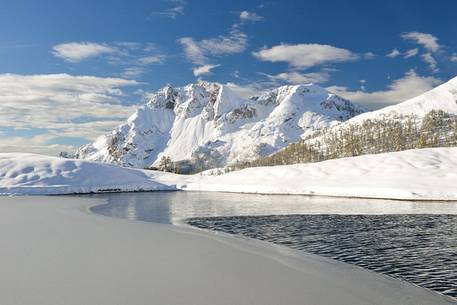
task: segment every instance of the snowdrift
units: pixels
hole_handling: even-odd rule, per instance
[[[126,168],[88,161],[64,159],[30,154],[0,154],[0,194],[6,195],[13,194],[27,195],[108,192],[173,190],[234,192],[247,193],[316,195],[328,196],[414,200],[457,200],[457,148],[434,148],[413,150],[332,160],[316,163],[279,166],[250,168],[218,176],[204,175],[179,175],[161,172]]]
[[[0,194],[12,195],[16,194],[25,195],[66,194],[79,193],[137,191],[152,191],[173,189],[174,188],[151,180],[143,171],[94,162],[59,158],[34,154],[18,153],[0,153]]]
[[[281,194],[296,194],[346,197],[379,198],[411,200],[457,200],[457,148],[434,148],[432,149],[421,149],[398,152],[339,159],[315,163],[267,167],[250,168],[220,176],[207,177],[202,176],[182,187],[188,190]]]

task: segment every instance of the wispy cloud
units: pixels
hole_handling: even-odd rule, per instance
[[[235,54],[244,52],[248,44],[248,39],[246,34],[242,32],[239,25],[235,24],[231,29],[228,35],[221,35],[217,37],[198,40],[191,37],[183,37],[178,39],[177,41],[183,48],[185,57],[197,67],[193,68],[194,76],[202,75],[210,72],[211,69],[220,66],[210,62],[212,58],[231,54]]]
[[[0,114],[0,126],[16,129],[43,129],[48,131],[39,137],[34,137],[33,145],[42,147],[44,151],[47,145],[51,143],[53,139],[68,137],[91,140],[100,135],[107,132],[122,122],[134,111],[134,107],[122,105],[120,100],[124,94],[122,89],[127,86],[134,86],[138,84],[136,81],[117,78],[106,78],[90,76],[74,76],[66,74],[27,75],[9,74],[0,74],[0,103],[2,107]],[[16,137],[16,139],[1,140],[0,151],[7,145],[11,148],[32,141],[26,137]]]
[[[152,55],[138,58],[137,63],[140,65],[147,65],[154,64],[163,63],[165,59],[165,56],[161,54],[154,54],[156,55]]]
[[[391,52],[386,55],[386,56],[391,58],[395,58],[401,55],[402,53],[396,48],[394,48]]]
[[[433,57],[431,53],[426,53],[421,55],[422,60],[429,65],[429,67],[432,71],[434,73],[439,72],[439,70],[437,66],[437,62],[435,58]]]
[[[144,67],[126,67],[121,74],[123,77],[128,78],[136,78],[144,73],[145,71]]]
[[[435,36],[431,34],[427,33],[415,32],[402,33],[401,37],[405,40],[409,40],[414,42],[423,47],[426,51],[426,53],[422,54],[421,57],[424,62],[428,64],[430,69],[435,73],[439,71],[437,66],[437,62],[433,55],[435,53],[439,51],[443,47],[438,43],[439,39]],[[417,51],[415,55],[418,53]]]
[[[430,90],[443,82],[441,80],[432,76],[419,76],[414,70],[410,70],[401,78],[395,80],[384,90],[370,92],[360,91],[349,91],[346,87],[334,86],[327,88],[331,91],[350,100],[358,103],[373,109],[380,108],[401,102]]]
[[[196,76],[201,76],[207,74],[209,74],[211,71],[213,69],[220,66],[221,65],[215,64],[217,65],[208,64],[206,65],[200,66],[193,69],[193,74]]]
[[[410,49],[404,52],[404,53],[399,51],[397,48],[395,48],[389,53],[385,55],[388,57],[393,58],[400,57],[400,56],[406,59],[416,56],[419,52],[419,49],[417,48]]]
[[[451,60],[449,61],[456,62],[457,62],[457,53],[455,53],[451,55],[449,59]]]
[[[206,63],[208,59],[206,55],[207,51],[202,48],[199,43],[192,38],[190,37],[184,37],[179,39],[178,40],[178,41],[182,46],[184,50],[185,55],[188,60],[195,64],[202,65]]]
[[[432,53],[436,52],[440,49],[440,45],[438,42],[438,38],[433,35],[428,33],[414,32],[409,32],[401,34],[401,37],[406,40],[416,41],[415,42],[421,45],[430,52]]]
[[[156,45],[149,43],[127,42],[95,43],[97,42],[69,42],[60,44],[54,46],[52,52],[55,56],[63,59],[68,62],[77,63],[93,58],[97,57],[101,60],[110,64],[123,67],[123,72],[120,74],[126,77],[136,77],[142,74],[146,71],[145,67],[149,65],[160,64],[165,61],[166,56],[159,51]]]
[[[150,13],[153,15],[157,15],[173,19],[177,18],[179,16],[183,16],[186,4],[186,2],[182,0],[172,0],[168,2],[173,2],[170,4],[174,4],[174,6],[165,9],[161,11],[156,11]]]
[[[184,37],[177,40],[182,45],[186,56],[192,63],[200,65],[207,64],[209,56],[217,56],[240,53],[246,49],[247,45],[247,35],[242,32],[238,27],[233,27],[228,35],[226,36],[221,35],[217,37],[200,40],[196,40],[190,37]]]
[[[408,50],[404,53],[403,57],[407,59],[408,58],[416,56],[419,52],[419,49],[418,48],[415,48]]]
[[[229,35],[225,36],[221,35],[216,38],[204,39],[199,42],[199,46],[204,50],[210,54],[215,56],[221,55],[241,53],[246,49],[247,45],[247,35],[241,31],[238,27],[234,26],[231,30]]]

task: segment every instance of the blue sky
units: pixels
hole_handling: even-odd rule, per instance
[[[112,129],[133,112],[135,105],[144,102],[148,94],[168,84],[179,86],[202,79],[226,84],[242,95],[248,95],[280,85],[313,82],[373,109],[396,103],[421,93],[457,75],[457,20],[454,15],[457,10],[457,1],[214,1],[167,0],[147,1],[37,1],[3,0],[0,13],[0,151],[29,151],[53,154],[61,150],[71,150]]]

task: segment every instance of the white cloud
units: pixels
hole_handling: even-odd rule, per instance
[[[162,16],[173,19],[177,18],[179,16],[183,16],[186,3],[185,1],[181,0],[170,1],[175,3],[175,6],[166,9],[162,11],[157,11],[150,13],[153,15],[157,15]]]
[[[389,53],[385,56],[392,58],[393,58],[397,57],[401,55],[401,52],[396,48],[394,49]]]
[[[255,22],[260,21],[264,19],[263,17],[258,15],[254,12],[244,11],[242,11],[239,16],[240,20],[243,22],[248,22],[246,21]]]
[[[437,52],[440,48],[440,46],[438,42],[438,38],[429,33],[413,32],[402,33],[401,37],[406,40],[411,40],[421,45],[430,52],[432,53]]]
[[[122,73],[121,73],[123,77],[128,78],[135,78],[141,75],[145,72],[145,69],[142,67],[126,67]]]
[[[344,87],[334,86],[327,88],[331,91],[345,98],[363,105],[369,108],[376,109],[401,102],[430,90],[443,82],[439,79],[431,76],[426,77],[417,75],[414,70],[409,70],[402,78],[394,80],[385,90],[371,92],[359,91],[351,91]]]
[[[427,51],[421,55],[421,59],[427,64],[434,74],[439,71],[437,61],[434,56],[434,53],[438,52],[442,47],[438,42],[438,38],[429,33],[413,32],[402,33],[401,38],[407,40],[413,41],[424,48]],[[395,49],[389,54],[386,56],[392,57],[396,57],[402,55],[405,59],[410,58],[415,56],[419,54],[419,48],[414,48],[404,52],[404,55],[397,49]]]
[[[294,71],[287,72],[281,73],[275,75],[271,75],[265,74],[269,79],[273,81],[280,81],[285,82],[291,84],[316,83],[320,83],[327,82],[330,77],[329,73],[324,71],[323,72],[303,73],[298,72]]]
[[[457,53],[455,53],[451,55],[450,60],[450,61],[455,62],[457,62]]]
[[[53,54],[58,57],[71,62],[79,62],[89,58],[107,54],[112,54],[118,52],[117,49],[109,45],[91,42],[70,42],[56,45],[53,48]]]
[[[254,56],[263,61],[278,62],[288,62],[292,67],[305,69],[310,67],[328,63],[351,61],[358,59],[360,57],[348,50],[328,45],[314,44],[297,44],[293,45],[287,44],[280,44],[282,45],[277,45],[270,48],[265,48],[257,52],[252,53]]]
[[[407,59],[408,58],[416,56],[419,52],[419,49],[418,48],[414,48],[414,49],[407,50],[404,54],[403,57]]]
[[[220,55],[242,53],[246,49],[247,45],[247,35],[239,30],[238,27],[233,27],[231,31],[229,36],[218,36],[217,38],[205,39],[199,42],[200,47],[210,54],[215,55]]]
[[[117,78],[105,78],[89,76],[74,76],[65,74],[28,75],[8,74],[0,74],[0,126],[16,129],[38,129],[47,130],[46,134],[34,137],[33,143],[29,138],[2,138],[2,145],[10,147],[18,147],[29,142],[33,146],[41,146],[44,151],[50,139],[57,139],[63,137],[71,137],[92,140],[98,136],[109,131],[122,122],[134,111],[134,106],[125,106],[120,103],[120,99],[123,95],[121,88],[139,84],[135,81]]]
[[[235,77],[233,78],[238,78],[239,80],[240,76],[240,71],[238,70],[234,70],[231,74],[231,76]]]
[[[127,71],[140,71],[141,67],[153,64],[159,64],[164,62],[166,58],[166,55],[160,53],[155,45],[151,43],[125,42],[100,43],[90,42],[71,42],[69,43],[59,44],[53,47],[53,54],[58,57],[70,62],[76,63],[85,60],[96,57],[103,57],[104,60],[113,65],[120,66],[129,66],[123,69]]]
[[[429,68],[435,73],[439,71],[439,70],[437,67],[437,62],[434,57],[433,57],[431,53],[426,53],[421,55],[422,60],[429,65]]]
[[[179,5],[172,8],[167,9],[164,13],[162,14],[170,18],[174,19],[178,16],[180,15],[184,15],[184,10],[185,6],[183,5]]]
[[[159,54],[154,54],[156,55],[152,55],[139,58],[137,61],[139,65],[146,65],[163,63],[163,62],[165,58],[163,55]]]
[[[376,55],[372,52],[367,52],[363,54],[362,53],[362,57],[365,59],[371,59],[375,58]]]
[[[189,60],[195,64],[203,65],[208,59],[206,55],[205,56],[206,51],[201,47],[200,47],[199,43],[192,38],[190,37],[184,37],[177,40],[183,46],[185,55]]]
[[[192,69],[194,74],[196,76],[197,76],[209,73],[211,69],[212,69],[220,65],[211,63],[210,58],[220,56],[231,54],[242,53],[246,48],[248,44],[247,35],[241,31],[239,25],[233,25],[228,36],[221,35],[217,37],[200,40],[196,40],[191,37],[184,37],[177,40],[177,41],[183,48],[185,57],[194,64],[199,66]]]
[[[205,74],[209,74],[211,71],[213,69],[220,66],[221,65],[216,65],[208,64],[206,65],[200,66],[193,69],[193,74],[196,76],[200,76]]]
[[[223,35],[213,38],[205,39],[198,41],[190,37],[184,37],[177,40],[183,46],[186,57],[195,64],[201,65],[208,64],[209,56],[219,56],[229,54],[234,54],[243,52],[247,46],[247,35],[240,31],[239,27],[233,26],[228,36],[223,36]]]

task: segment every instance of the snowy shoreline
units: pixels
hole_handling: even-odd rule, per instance
[[[453,300],[428,290],[397,280],[342,263],[254,240],[245,240],[229,236],[174,226],[118,219],[96,215],[87,212],[90,207],[105,202],[98,199],[66,196],[62,197],[25,197],[0,197],[0,243],[4,246],[0,255],[0,297],[2,304],[72,305],[91,304],[222,304],[349,304],[353,305],[384,304],[457,304]],[[75,294],[75,289],[85,292]]]
[[[173,190],[268,194],[320,196],[375,199],[443,201],[457,201],[457,148],[433,148],[412,150],[331,160],[315,163],[249,168],[217,176],[199,175],[180,175],[168,173],[120,167],[97,162],[57,158],[31,154],[0,154],[0,195],[44,195],[142,191],[168,191]]]

